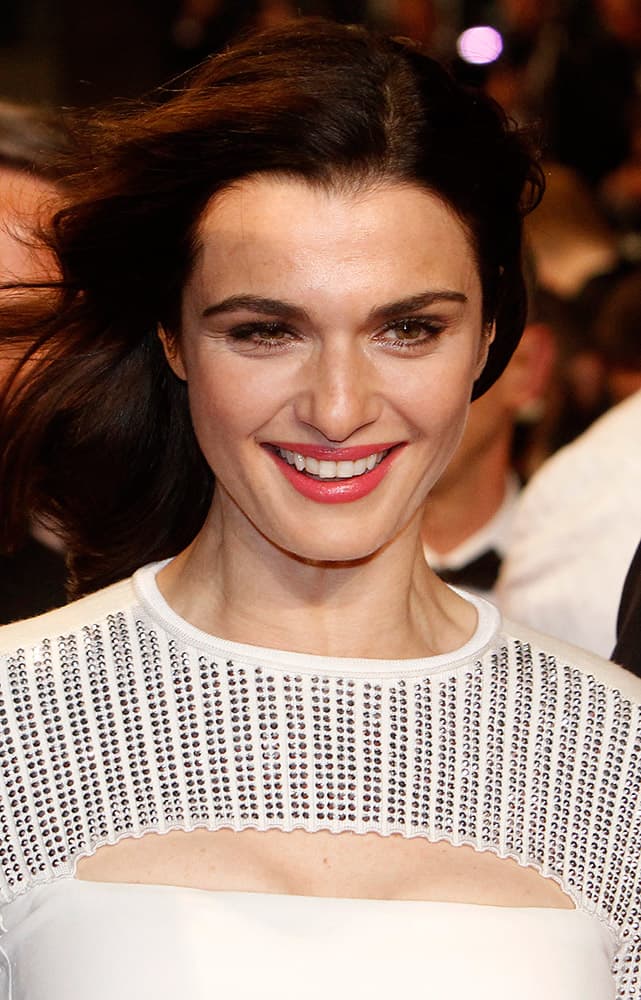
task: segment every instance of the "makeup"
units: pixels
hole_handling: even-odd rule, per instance
[[[343,503],[355,501],[366,496],[376,488],[387,474],[395,457],[403,446],[402,442],[384,443],[345,448],[332,448],[287,442],[270,443],[264,446],[288,481],[305,497],[320,503]]]

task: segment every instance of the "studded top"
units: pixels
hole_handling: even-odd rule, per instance
[[[613,974],[619,1000],[639,998],[641,988],[641,681],[615,665],[504,622],[492,606],[478,598],[479,626],[472,640],[455,653],[423,659],[394,661],[336,659],[271,650],[214,639],[178,618],[163,600],[155,584],[155,565],[127,580],[57,612],[0,629],[0,906],[74,875],[77,859],[124,837],[174,829],[267,828],[392,833],[465,844],[517,860],[556,880],[582,912],[603,922],[615,940]]]

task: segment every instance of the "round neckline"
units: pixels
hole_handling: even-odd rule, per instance
[[[191,624],[175,612],[161,593],[156,580],[157,573],[170,563],[171,558],[142,566],[133,576],[133,585],[137,598],[153,619],[161,623],[166,630],[182,640],[233,661],[241,660],[274,670],[317,675],[387,675],[396,677],[400,675],[434,673],[445,669],[454,670],[463,663],[481,655],[494,639],[501,625],[501,617],[498,608],[480,596],[457,588],[450,588],[475,608],[477,615],[477,625],[471,637],[460,647],[452,651],[423,658],[390,659],[335,657],[283,650],[227,640],[208,633]]]

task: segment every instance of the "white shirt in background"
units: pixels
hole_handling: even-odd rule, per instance
[[[608,658],[615,644],[617,610],[627,570],[641,536],[641,391],[609,411],[575,441],[558,452],[544,464],[520,495],[512,526],[512,538],[494,595],[504,613],[516,620]]]

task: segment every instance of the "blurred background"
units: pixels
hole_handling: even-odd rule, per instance
[[[86,4],[77,0],[3,0],[0,24],[0,98],[23,103],[81,107],[142,95],[224,46],[235,35],[253,26],[271,24],[303,14],[319,14],[343,21],[362,22],[417,39],[469,83],[486,88],[517,120],[540,125],[546,158],[573,168],[595,190],[618,231],[635,231],[641,223],[641,5],[639,0],[354,0],[114,0]]]

